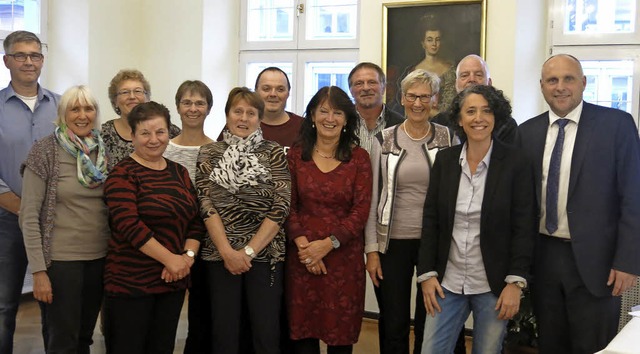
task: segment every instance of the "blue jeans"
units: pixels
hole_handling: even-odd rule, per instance
[[[437,313],[434,318],[427,314],[422,349],[422,354],[440,353],[453,353],[460,329],[472,311],[473,314],[473,337],[472,354],[500,353],[506,330],[507,321],[497,319],[499,313],[495,308],[498,298],[490,292],[476,295],[465,295],[452,293],[443,287],[445,299],[437,298],[443,312]]]
[[[27,265],[27,259],[21,231],[18,224],[18,217],[3,210],[0,210],[0,353],[7,354],[13,353],[13,339],[16,323],[16,316],[18,308]]]

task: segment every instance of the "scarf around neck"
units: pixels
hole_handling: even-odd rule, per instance
[[[270,173],[259,161],[254,151],[260,144],[263,140],[262,132],[260,128],[245,138],[238,137],[225,130],[223,133],[223,141],[229,145],[218,162],[218,166],[212,169],[209,179],[224,188],[228,191],[233,194],[237,193],[240,188],[244,186],[255,186],[259,183],[267,181],[270,177]]]
[[[55,128],[55,136],[56,140],[61,147],[77,160],[77,177],[80,184],[85,187],[93,189],[98,187],[107,179],[107,168],[105,148],[102,140],[98,131],[94,129],[85,137],[81,138],[76,135],[64,123]],[[91,161],[90,153],[97,148],[97,159],[95,164]]]

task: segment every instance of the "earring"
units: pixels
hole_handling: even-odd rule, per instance
[[[347,132],[346,127],[343,127],[343,132],[346,133]]]
[[[119,107],[115,107],[115,112],[119,115],[121,115],[121,111]]]
[[[315,129],[315,123],[312,123],[312,129]]]

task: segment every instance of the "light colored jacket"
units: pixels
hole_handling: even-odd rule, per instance
[[[373,173],[373,181],[371,206],[368,220],[365,231],[365,253],[376,252],[386,253],[389,242],[389,233],[393,218],[395,192],[397,188],[397,172],[400,165],[406,155],[406,151],[397,144],[397,134],[401,124],[384,130],[377,135],[373,145],[370,157]],[[433,133],[433,138],[423,145],[423,150],[427,165],[431,168],[439,150],[459,144],[458,138],[452,135],[447,127],[430,122]],[[423,208],[423,204],[415,207]]]

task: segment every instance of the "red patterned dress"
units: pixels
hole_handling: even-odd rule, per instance
[[[332,171],[325,173],[319,170],[313,160],[302,161],[300,147],[293,147],[287,155],[291,175],[292,191],[290,216],[287,223],[286,290],[291,339],[317,338],[329,345],[350,345],[358,341],[364,309],[365,283],[365,269],[363,257],[364,229],[368,217],[371,195],[372,175],[369,157],[365,150],[358,147],[354,148],[351,161],[342,163]],[[293,240],[304,234],[310,242],[334,235],[340,242],[340,247],[331,252],[323,259],[328,275],[313,275],[299,262],[297,248]]]

